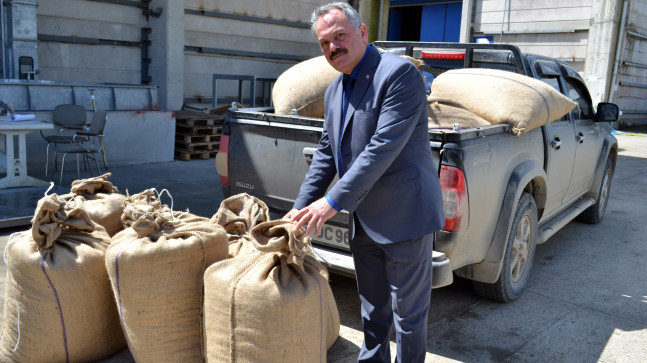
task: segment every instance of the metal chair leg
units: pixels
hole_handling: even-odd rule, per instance
[[[94,161],[97,169],[97,174],[98,172],[97,176],[101,175],[100,168],[99,170],[99,165],[97,161],[95,156],[91,156],[91,157]],[[88,169],[91,170],[91,169],[88,164]],[[89,155],[88,157],[90,157]]]
[[[49,175],[48,174],[49,155],[49,150],[50,144],[48,141],[46,149],[46,155],[45,172],[45,176]]]
[[[80,170],[79,159],[79,155],[77,152],[76,156],[77,172],[77,178],[81,179],[80,178]]]
[[[99,137],[101,149],[103,160],[104,167],[107,172],[108,166],[107,160],[106,156],[104,143],[103,138],[102,136]]]
[[[63,155],[61,167],[60,176],[59,185],[62,185],[62,180],[64,168],[65,159],[67,155],[67,153]]]

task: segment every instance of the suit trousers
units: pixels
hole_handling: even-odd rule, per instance
[[[358,362],[390,362],[390,337],[392,326],[395,325],[397,349],[396,362],[424,362],[427,342],[427,322],[432,284],[432,268],[433,234],[405,241],[387,244],[377,244],[366,233],[358,220],[355,216],[355,237],[349,242],[354,261],[358,288],[361,304],[361,311],[364,333],[364,341],[358,358]]]

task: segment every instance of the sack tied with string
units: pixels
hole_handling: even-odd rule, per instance
[[[82,208],[73,208],[67,205],[67,200],[54,193],[39,200],[30,230],[11,235],[5,250],[5,261],[7,265],[7,277],[5,285],[5,299],[4,322],[0,339],[0,362],[88,362],[108,357],[124,349],[126,345],[104,261],[106,250],[110,243],[110,237],[103,227],[92,221],[87,212]]]
[[[337,306],[328,281],[328,271],[307,250],[308,238],[303,235],[304,229],[294,232],[294,222],[282,220],[259,223],[250,231],[257,253],[240,254],[236,257],[213,264],[205,272],[205,290],[204,309],[206,361],[256,362],[325,362],[327,352],[339,335],[340,324]]]
[[[269,210],[266,204],[261,200],[246,193],[242,193],[229,197],[222,201],[218,210],[212,217],[210,221],[223,227],[229,235],[229,256],[234,257],[241,253],[252,252],[258,251],[253,245],[253,241],[249,233],[252,228],[258,224],[270,220]]]
[[[72,181],[71,192],[62,196],[63,198],[73,201],[75,205],[86,210],[91,219],[104,227],[110,236],[111,236],[124,229],[121,221],[121,217],[124,207],[126,196],[119,193],[118,189],[108,179],[112,173],[106,173],[101,176]]]
[[[127,204],[124,210],[124,225],[129,226],[114,236],[113,241],[106,253],[105,265],[109,274],[127,342],[134,359],[138,362],[194,362],[203,360],[203,278],[205,269],[213,263],[228,257],[227,234],[221,226],[210,223],[209,219],[184,212],[173,212],[167,205],[160,205],[154,196],[146,193],[134,199],[142,203]]]
[[[449,70],[436,77],[431,87],[431,97],[451,99],[463,105],[472,112],[492,124],[507,124],[511,125],[513,133],[519,135],[558,119],[572,110],[577,104],[544,82],[521,74],[501,70],[481,68],[466,68]]]

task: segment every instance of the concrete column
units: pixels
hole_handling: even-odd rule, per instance
[[[462,0],[462,13],[461,17],[460,38],[459,42],[466,43],[472,43],[472,27],[473,5],[473,0]]]
[[[6,73],[4,78],[19,78],[20,75],[19,62],[20,57],[31,57],[33,60],[33,71],[38,70],[37,9],[37,1],[33,0],[12,1],[3,5],[3,22],[6,32],[3,36],[4,45],[3,48],[3,61],[7,64],[2,66]],[[31,73],[26,76],[30,79],[36,79],[35,74]]]
[[[368,28],[368,39],[369,43],[378,40],[387,40],[388,19],[390,0],[359,0],[358,12]]]
[[[150,17],[149,21],[151,45],[150,52],[151,57],[150,74],[152,78],[152,84],[159,87],[158,97],[159,101],[158,109],[173,110],[180,110],[183,104],[184,90],[184,0],[151,0],[150,9],[154,11],[161,7],[162,13],[158,18]]]
[[[619,27],[622,10],[623,0],[593,0],[591,10],[591,25],[589,29],[589,33],[586,59],[583,77],[587,84],[594,104],[601,102],[607,101],[609,94],[616,51]]]

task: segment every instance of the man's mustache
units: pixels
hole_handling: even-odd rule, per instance
[[[330,59],[334,59],[337,55],[343,54],[347,52],[346,49],[342,49],[342,48],[336,50],[330,53]]]

